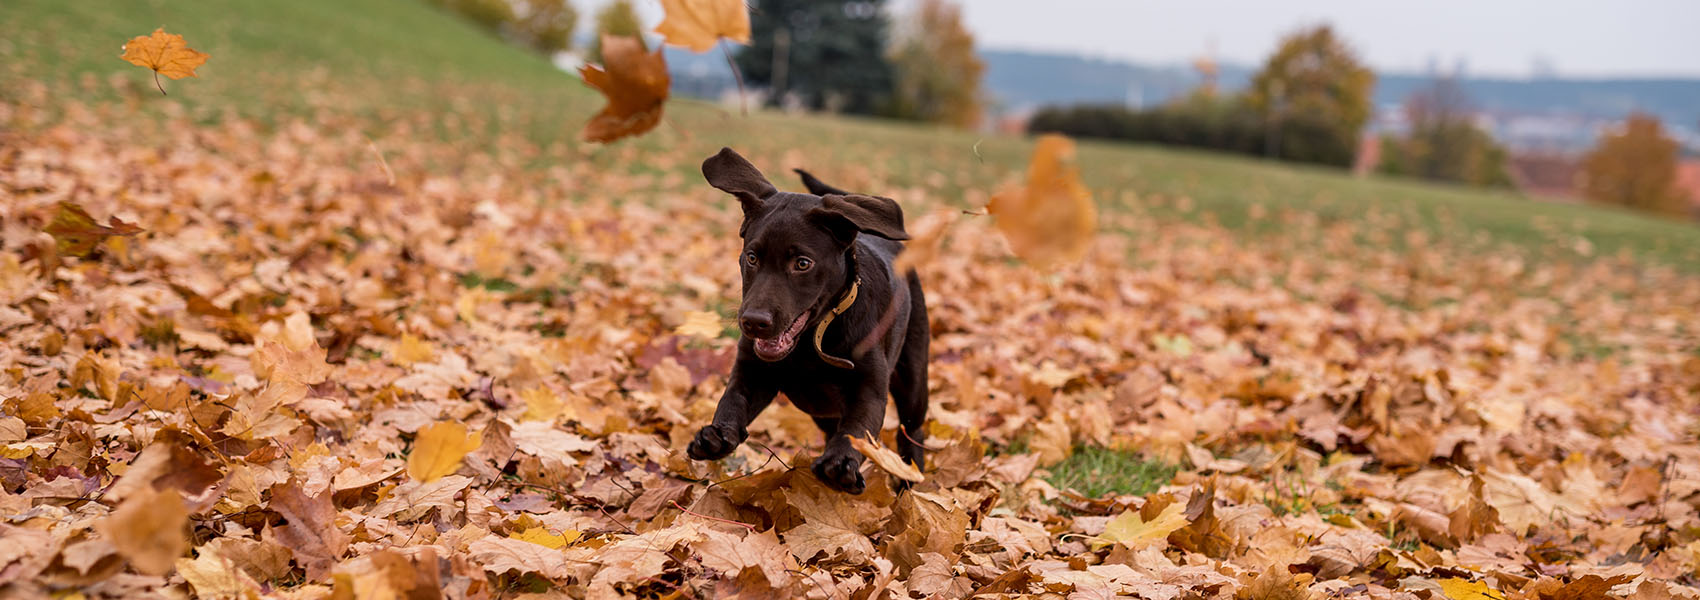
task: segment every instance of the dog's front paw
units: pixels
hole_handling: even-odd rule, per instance
[[[812,469],[817,478],[832,488],[852,494],[861,494],[866,488],[865,480],[860,471],[862,456],[853,450],[845,452],[834,452],[829,450],[813,463]]]
[[[697,460],[716,460],[731,454],[744,439],[746,435],[722,424],[712,424],[699,430],[692,442],[688,445],[687,453],[690,458]]]

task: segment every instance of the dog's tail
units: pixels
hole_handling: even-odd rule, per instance
[[[849,195],[851,193],[827,184],[821,181],[810,173],[802,169],[794,169],[801,179],[808,192],[819,196],[832,195]]]

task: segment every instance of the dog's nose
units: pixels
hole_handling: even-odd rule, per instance
[[[751,310],[743,313],[740,318],[740,324],[744,334],[757,338],[766,338],[772,335],[773,319],[770,312],[757,310]]]

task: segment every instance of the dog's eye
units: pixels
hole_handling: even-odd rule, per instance
[[[796,271],[801,272],[808,271],[813,265],[812,260],[806,257],[797,257],[794,267]]]
[[[753,252],[746,252],[743,258],[744,262],[752,267],[757,265],[758,261],[757,255]]]

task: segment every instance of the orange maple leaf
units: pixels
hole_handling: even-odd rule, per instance
[[[181,35],[165,33],[163,28],[158,28],[151,35],[134,37],[123,46],[122,59],[137,65],[154,71],[156,85],[164,95],[166,93],[158,80],[158,75],[162,74],[174,80],[186,77],[198,77],[194,70],[205,63],[210,55],[187,47],[185,40]]]
[[[721,36],[739,43],[750,43],[751,27],[747,10],[742,0],[661,0],[666,18],[653,31],[664,36],[666,43],[687,48],[698,53],[705,52],[713,48]]]
[[[1075,148],[1073,142],[1064,136],[1049,134],[1039,138],[1030,163],[1027,184],[1010,186],[993,196],[987,207],[1016,255],[1035,265],[1042,266],[1078,260],[1083,257],[1093,238],[1097,226],[1096,211],[1089,191],[1080,180],[1078,170],[1074,163]]]
[[[585,82],[601,91],[607,98],[608,104],[586,124],[582,134],[587,141],[606,142],[643,133],[655,127],[661,119],[664,104],[669,95],[670,77],[661,51],[647,52],[636,38],[624,36],[602,36],[604,66],[586,65],[580,71]]]

